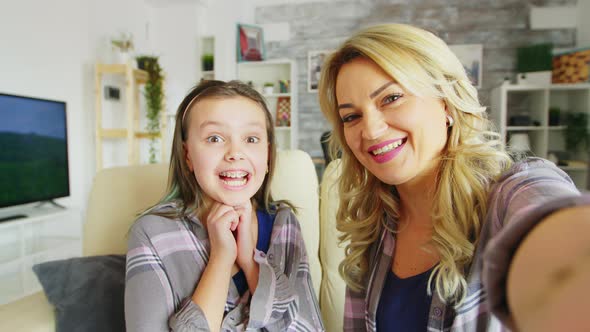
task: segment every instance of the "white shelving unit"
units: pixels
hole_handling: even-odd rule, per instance
[[[577,113],[582,112],[590,115],[590,84],[556,84],[547,86],[525,85],[502,85],[492,89],[491,100],[491,117],[495,122],[504,142],[510,142],[511,135],[517,133],[524,133],[528,135],[532,154],[540,157],[547,158],[550,151],[566,151],[564,133],[567,128],[563,121],[567,113]],[[567,151],[571,155],[567,165],[559,166],[567,172],[580,190],[590,190],[589,181],[588,153]],[[561,112],[561,123],[554,125],[549,124],[549,109],[553,107],[558,107]],[[530,125],[511,125],[511,120],[516,116],[530,118]]]
[[[7,221],[0,223],[0,305],[7,303],[37,292],[42,289],[32,269],[33,265],[48,261],[82,256],[82,218],[80,210],[71,208],[63,209],[44,207],[28,207],[23,210],[19,209],[18,213],[24,213],[28,217]],[[8,214],[11,210],[7,209],[2,211],[3,216]]]
[[[237,65],[237,78],[246,83],[251,82],[255,89],[262,92],[264,83],[269,82],[274,83],[274,89],[273,93],[262,93],[266,100],[275,124],[275,132],[278,149],[296,149],[298,145],[298,140],[297,136],[298,130],[297,77],[295,63],[292,59],[274,59],[272,60],[247,62],[239,62]],[[290,125],[286,126],[277,123],[277,103],[282,98],[287,98],[290,102]],[[279,83],[280,80],[289,82],[289,87],[287,92],[280,92]]]

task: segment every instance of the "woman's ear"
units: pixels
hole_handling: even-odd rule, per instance
[[[183,142],[182,144],[183,148],[185,163],[186,161],[187,166],[192,173],[193,171],[193,167],[190,155],[190,153],[186,144],[186,143]]]

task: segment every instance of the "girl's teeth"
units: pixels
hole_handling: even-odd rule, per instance
[[[243,171],[238,171],[240,172],[221,172],[220,175],[224,177],[235,178],[242,178],[246,176],[247,174],[247,173]]]
[[[246,184],[247,180],[245,179],[241,180],[229,180],[231,181],[226,180],[222,180],[222,182],[230,186],[242,186]]]

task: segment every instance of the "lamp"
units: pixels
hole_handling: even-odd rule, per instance
[[[526,133],[515,133],[511,135],[509,143],[509,149],[515,152],[523,152],[521,153],[529,152],[531,148],[530,146],[530,142],[529,135]]]

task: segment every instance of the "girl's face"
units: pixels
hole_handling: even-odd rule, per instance
[[[189,121],[187,125],[187,139],[184,145],[186,153],[186,161],[190,169],[194,174],[199,185],[205,195],[218,202],[231,206],[242,205],[252,198],[262,185],[268,168],[269,146],[264,110],[255,102],[245,97],[238,96],[234,97],[208,98],[199,101],[191,106]]]
[[[432,173],[447,141],[447,134],[445,104],[439,99],[414,96],[407,91],[372,61],[364,58],[357,58],[342,66],[337,76],[336,89],[339,116],[342,120],[343,129],[346,142],[356,158],[365,168],[383,182],[392,185],[408,184],[421,177]]]

